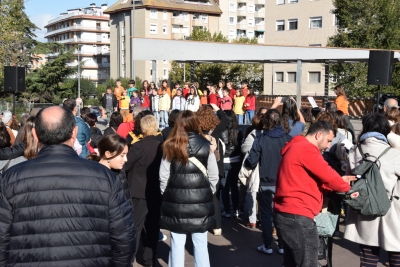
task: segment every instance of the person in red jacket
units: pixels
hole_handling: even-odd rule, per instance
[[[243,80],[242,82],[241,80],[241,87],[243,88],[241,88],[243,92],[243,96],[246,97],[247,97],[247,96],[249,93],[248,85],[248,81],[247,80]]]
[[[150,107],[150,101],[148,95],[146,95],[146,89],[141,88],[143,89],[140,90],[141,95],[140,99],[141,101],[141,105],[144,109],[148,109],[149,111]]]
[[[245,99],[244,105],[246,122],[247,125],[250,125],[253,117],[254,117],[256,106],[256,98],[254,94],[254,92],[252,88],[250,88],[249,91],[249,93]]]
[[[208,98],[208,103],[210,104],[214,104],[218,106],[220,101],[219,100],[220,98],[216,91],[216,86],[214,85],[210,85],[210,94]]]
[[[233,100],[235,98],[236,94],[236,89],[235,91],[233,82],[229,81],[228,81],[226,85],[227,87],[230,91],[230,96]]]
[[[288,143],[283,148],[281,152],[282,157],[278,171],[276,187],[276,193],[274,199],[274,208],[275,212],[274,223],[284,244],[284,267],[303,267],[318,266],[318,252],[319,242],[317,229],[314,218],[321,211],[323,200],[323,190],[331,191],[346,192],[350,189],[349,182],[357,179],[353,176],[345,176],[341,177],[335,170],[331,168],[321,155],[321,151],[328,149],[334,137],[335,128],[328,122],[322,121],[318,121],[310,126],[309,130],[306,136],[296,136]]]

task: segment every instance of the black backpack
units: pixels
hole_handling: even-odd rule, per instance
[[[362,163],[358,166],[357,166],[353,172],[354,175],[361,176],[361,178],[356,181],[349,192],[345,193],[345,203],[359,214],[378,217],[377,216],[385,216],[391,205],[391,200],[392,202],[394,188],[393,188],[391,197],[389,198],[383,183],[380,171],[380,164],[379,160],[391,147],[386,148],[377,158],[367,153],[364,154],[360,146],[358,148],[362,157]],[[371,158],[375,158],[375,160],[371,160]]]

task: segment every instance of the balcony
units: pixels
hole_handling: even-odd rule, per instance
[[[237,23],[237,29],[247,29],[247,25],[245,21],[244,21]]]
[[[85,31],[97,31],[108,32],[110,31],[110,27],[91,27],[79,25],[74,25],[72,26],[66,27],[58,29],[52,31],[48,29],[48,32],[43,36],[46,38],[53,35],[64,32],[74,31],[78,30]]]
[[[254,0],[254,4],[265,4],[266,2],[266,0]]]
[[[265,25],[263,24],[256,24],[254,28],[256,29],[254,30],[263,31],[265,30]]]
[[[204,26],[208,24],[203,20],[199,19],[198,19],[194,20],[192,20],[192,26]]]
[[[237,16],[246,16],[247,12],[247,10],[243,8],[242,9],[238,9],[237,12]]]
[[[255,11],[254,16],[257,17],[265,17],[265,9],[260,9],[259,11]]]
[[[82,68],[94,69],[101,68],[108,68],[110,67],[110,63],[87,63],[83,61],[82,61],[83,63]],[[69,63],[67,63],[67,66],[70,67],[74,67],[78,66],[78,62],[76,60],[75,62]]]
[[[185,20],[181,17],[172,17],[171,22],[171,24],[177,25],[181,25],[185,24]]]

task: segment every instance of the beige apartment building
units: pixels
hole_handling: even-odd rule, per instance
[[[331,0],[273,0],[271,1],[266,1],[265,12],[265,44],[272,45],[307,46],[323,47],[327,45],[328,38],[336,33],[336,21],[335,17],[331,12],[334,8]],[[272,94],[292,95],[296,94],[296,83],[297,79],[296,75],[297,67],[296,63],[287,64],[277,63],[264,65],[264,93],[269,95]],[[302,68],[302,93],[306,95],[314,94],[323,95],[324,91],[325,68],[323,64],[309,63],[303,63]],[[298,58],[301,59],[301,54]]]
[[[106,3],[97,7],[95,3],[85,8],[78,8],[67,10],[67,12],[59,14],[60,16],[49,21],[45,27],[47,31],[44,37],[47,38],[47,42],[57,42],[65,45],[66,50],[75,49],[80,45],[80,52],[75,51],[74,58],[71,63],[68,63],[69,66],[77,66],[80,62],[84,62],[81,71],[81,77],[90,79],[97,83],[104,83],[110,76],[110,38],[109,15],[103,12],[107,7]],[[53,51],[56,53],[47,55],[48,60],[51,60],[58,55],[58,51]]]
[[[108,8],[105,12],[110,15],[111,25],[110,33],[112,42],[110,51],[111,65],[111,78],[124,77],[128,77],[132,78],[136,76],[146,80],[158,82],[163,79],[168,79],[171,66],[170,61],[156,61],[156,70],[153,71],[153,66],[152,61],[132,61],[132,49],[131,36],[149,38],[172,39],[184,39],[188,37],[195,28],[206,28],[213,32],[219,32],[219,17],[222,12],[217,3],[213,0],[196,1],[178,0],[174,1],[166,0],[153,1],[149,0],[135,1],[120,0]],[[136,6],[133,13],[133,3]],[[134,29],[130,25],[135,25]]]

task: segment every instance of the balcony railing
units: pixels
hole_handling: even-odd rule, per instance
[[[74,25],[72,26],[66,27],[54,30],[50,30],[50,28],[49,28],[47,33],[44,36],[45,38],[52,35],[63,32],[68,31],[74,30],[76,29],[84,31],[86,30],[89,31],[93,30],[100,31],[110,31],[110,27],[91,27],[79,25]]]
[[[106,44],[110,44],[110,40],[108,39],[100,39],[102,40],[93,39],[75,38],[68,38],[70,39],[60,40],[56,40],[52,42],[54,42],[63,43],[61,44],[68,43],[91,43]]]
[[[81,11],[77,11],[69,14],[58,17],[53,19],[48,22],[48,26],[50,24],[52,24],[58,21],[64,20],[68,18],[70,18],[76,16],[84,15],[89,16],[99,16],[107,18],[109,18],[109,14],[103,14],[103,12],[102,11],[96,12],[93,14],[87,14],[87,11],[86,13]]]

